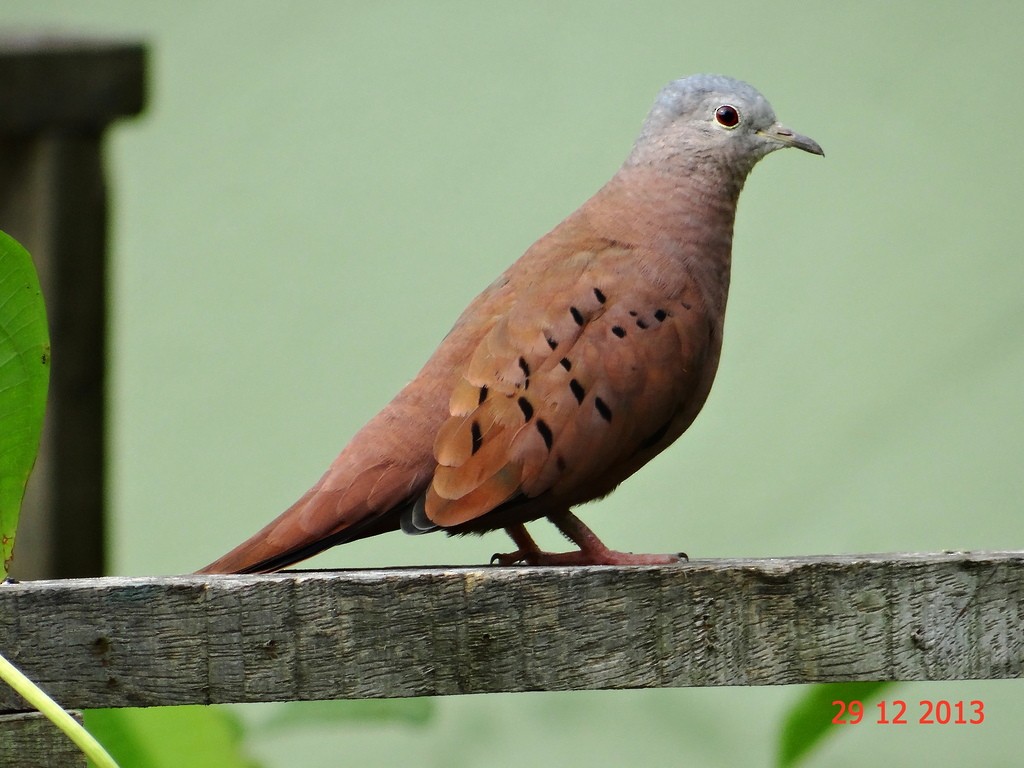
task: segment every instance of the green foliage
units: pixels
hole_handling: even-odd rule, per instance
[[[839,711],[839,707],[832,702],[841,701],[847,704],[852,701],[860,701],[866,708],[882,689],[892,683],[869,681],[864,682],[819,684],[808,687],[803,697],[790,709],[781,730],[777,763],[778,768],[791,768],[807,757],[810,751],[826,737],[843,727],[832,723]]]
[[[37,275],[31,257],[19,243],[5,233],[0,232],[0,579],[5,578],[11,566],[16,530],[27,481],[37,456],[42,429],[49,379],[50,349],[46,312]],[[116,767],[99,743],[5,657],[0,656],[0,678],[15,689],[28,703],[37,708],[88,755],[93,756],[99,765]]]
[[[143,709],[98,709],[85,711],[85,724],[89,731],[100,740],[119,764],[136,768],[169,768],[186,765],[192,768],[259,768],[258,764],[244,755],[243,745],[247,735],[244,725],[229,707],[180,706]],[[286,730],[309,725],[378,722],[402,722],[418,725],[428,722],[434,714],[434,703],[430,698],[381,700],[292,702],[265,708],[273,713],[254,727],[261,733],[272,730]]]
[[[241,748],[242,728],[235,714],[224,707],[182,706],[145,709],[105,709],[87,710],[84,714],[86,727],[103,743],[114,758],[122,765],[134,768],[178,768],[183,765],[192,768],[259,768],[257,763],[244,757]]]
[[[423,725],[433,718],[435,710],[435,702],[428,698],[387,699],[292,702],[277,706],[273,714],[261,726],[267,729],[290,728],[297,726],[328,723],[381,722],[399,722],[415,725]]]
[[[38,280],[31,257],[13,238],[0,231],[0,579],[6,576],[11,564],[17,524],[26,484],[38,451],[49,378],[49,362],[50,352],[45,309]]]

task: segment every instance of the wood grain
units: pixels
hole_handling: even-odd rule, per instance
[[[77,747],[47,719],[39,713],[18,713],[14,714],[0,714],[0,768],[86,768],[87,760]],[[81,723],[81,713],[73,712],[73,716]]]
[[[75,708],[462,694],[507,691],[786,684],[825,681],[1020,678],[1024,651],[1024,552],[699,561],[666,567],[506,568],[424,568],[283,573],[266,576],[199,576],[43,581],[0,585],[0,650],[63,704]],[[25,708],[12,691],[0,690],[0,710]]]

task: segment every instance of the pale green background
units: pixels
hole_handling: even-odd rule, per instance
[[[468,300],[532,242],[596,189],[622,161],[656,91],[666,80],[697,71],[718,71],[749,80],[770,97],[781,119],[821,142],[828,157],[780,152],[754,171],[740,205],[724,360],[705,413],[682,441],[584,517],[611,545],[628,550],[685,550],[700,557],[1023,547],[1020,519],[1024,482],[1024,260],[1022,256],[1022,3],[857,2],[441,3],[54,2],[3,0],[0,22],[140,36],[152,43],[151,105],[146,117],[114,130],[108,164],[113,180],[112,547],[117,574],[179,573],[204,564],[267,520],[311,485],[349,436],[415,372]],[[485,696],[442,699],[428,727],[352,725],[255,738],[251,752],[274,766],[770,765],[781,715],[800,690],[757,688]],[[891,695],[906,698],[984,698],[989,719],[979,727],[847,726],[810,764],[1017,765],[1022,686],[1013,682],[903,685]],[[391,536],[329,552],[313,563],[323,566],[482,562],[506,540]]]

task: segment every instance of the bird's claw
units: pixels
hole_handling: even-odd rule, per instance
[[[525,562],[525,556],[522,551],[518,550],[511,553],[495,553],[490,557],[489,565],[510,566]]]

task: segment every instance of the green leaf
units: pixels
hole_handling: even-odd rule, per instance
[[[50,351],[45,308],[38,280],[31,257],[13,238],[0,231],[0,581],[7,575],[12,560],[16,529],[25,487],[38,451],[49,378]]]
[[[847,726],[833,723],[833,719],[840,712],[840,708],[832,702],[840,701],[848,705],[853,701],[862,702],[865,719],[873,716],[868,710],[880,691],[892,683],[886,682],[870,681],[864,682],[818,684],[809,686],[804,695],[790,710],[781,729],[777,768],[789,768],[798,764],[819,743],[828,735],[839,733]],[[845,719],[850,720],[848,713]]]
[[[402,722],[414,725],[423,725],[433,717],[435,709],[433,700],[425,698],[411,698],[290,702],[276,706],[272,716],[261,724],[261,730],[288,728],[316,723],[369,722]]]
[[[241,748],[242,727],[234,713],[223,707],[182,706],[145,709],[122,708],[86,710],[84,714],[85,724],[89,731],[104,744],[113,757],[122,765],[134,768],[240,768],[259,768],[257,763],[245,757]]]

